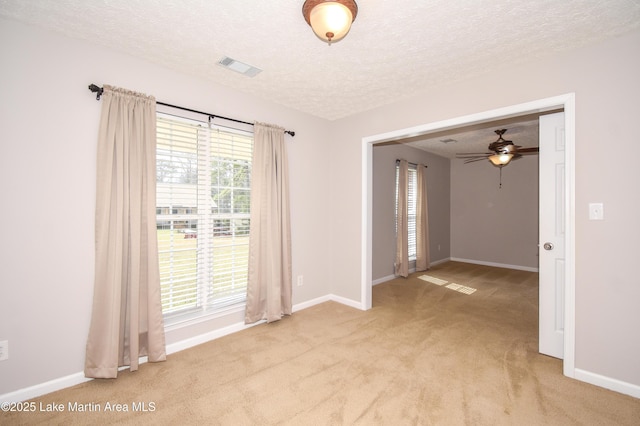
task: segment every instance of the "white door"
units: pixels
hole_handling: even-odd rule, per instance
[[[539,353],[562,359],[564,354],[564,319],[565,259],[565,143],[564,112],[541,116],[539,120],[540,140],[539,167]]]

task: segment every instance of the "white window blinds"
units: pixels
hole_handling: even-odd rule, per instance
[[[157,119],[157,221],[163,312],[167,316],[210,312],[245,301],[248,270],[251,160],[253,143],[253,134],[221,128],[210,127],[207,123],[173,117],[159,113]]]
[[[408,233],[408,257],[409,261],[416,261],[416,227],[417,205],[417,166],[410,163],[408,167],[407,191]],[[399,170],[399,166],[397,163],[396,168],[395,201],[395,227],[397,232],[398,196]]]

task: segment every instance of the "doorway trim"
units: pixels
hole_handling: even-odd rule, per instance
[[[562,108],[565,113],[565,157],[566,177],[565,186],[566,194],[565,239],[566,248],[565,292],[564,349],[563,374],[568,377],[575,378],[575,92],[458,117],[365,137],[362,140],[362,179],[361,280],[361,306],[365,311],[372,308],[372,254],[373,214],[372,210],[373,186],[373,146],[378,143],[393,141],[424,135],[438,131],[443,131],[469,125],[478,124],[535,113],[541,113]]]

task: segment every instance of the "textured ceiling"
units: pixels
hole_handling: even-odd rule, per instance
[[[338,119],[427,91],[435,86],[452,83],[497,69],[507,61],[512,65],[576,48],[640,28],[640,0],[429,0],[360,0],[358,14],[350,33],[344,40],[329,46],[317,39],[302,17],[302,0],[29,0],[0,0],[0,15],[124,52],[181,72],[206,79],[329,120]],[[489,144],[497,139],[494,129],[508,128],[505,138],[525,147],[538,145],[537,117],[526,117],[518,122],[493,123],[402,141],[442,156],[453,158],[456,152],[484,152]],[[250,78],[219,66],[218,62],[226,56],[262,69],[262,73]]]
[[[301,15],[302,0],[29,0],[0,0],[0,15],[112,48],[185,73],[204,78],[325,119],[334,120],[402,99],[445,83],[450,83],[499,68],[507,61],[512,65],[581,46],[629,32],[640,27],[640,1],[631,0],[358,0],[359,11],[350,33],[344,40],[329,46],[317,39]],[[216,65],[224,55],[263,69],[256,77],[250,78]]]
[[[539,146],[539,124],[537,116],[525,116],[461,128],[450,131],[432,134],[411,139],[403,139],[400,143],[407,144],[447,158],[455,158],[457,153],[487,153],[489,144],[498,140],[498,135],[494,132],[499,129],[506,129],[502,139],[511,141],[515,144],[524,148]]]

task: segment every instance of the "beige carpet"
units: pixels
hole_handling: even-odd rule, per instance
[[[122,372],[118,379],[93,381],[35,399],[36,405],[64,404],[64,413],[0,413],[0,424],[113,424],[342,425],[640,425],[640,400],[563,377],[561,361],[537,354],[537,274],[451,262],[427,271],[428,275],[477,289],[469,295],[418,279],[419,274],[378,285],[373,289],[374,309],[364,312],[331,302],[312,307],[274,324],[258,326],[172,355],[163,363],[142,365],[137,373]],[[69,412],[69,402],[100,408],[100,412]],[[104,411],[121,403],[129,412]],[[131,411],[144,405],[149,411]]]

